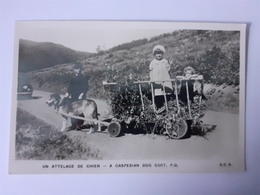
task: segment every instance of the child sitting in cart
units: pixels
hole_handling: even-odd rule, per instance
[[[196,95],[201,94],[201,83],[200,83],[197,81],[192,80],[192,78],[195,78],[199,76],[200,75],[196,74],[194,67],[188,66],[184,68],[183,72],[183,76],[179,76],[176,78],[182,79],[181,85],[180,87],[179,98],[182,102],[186,103],[188,102],[188,98],[187,97],[189,97],[189,99],[192,103],[193,102]],[[187,90],[186,85],[188,85],[188,96],[187,95]]]
[[[179,96],[179,99],[184,103],[189,105],[191,109],[191,114],[194,121],[196,121],[203,116],[204,116],[206,105],[201,101],[206,99],[206,98],[203,93],[203,85],[200,81],[196,80],[192,80],[192,78],[196,78],[200,76],[196,73],[194,68],[190,66],[188,66],[184,68],[183,72],[183,76],[179,77],[176,77],[182,79]],[[188,90],[188,95],[187,93]]]

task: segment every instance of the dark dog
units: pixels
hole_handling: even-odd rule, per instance
[[[93,124],[93,120],[97,120],[94,124],[96,125],[97,123],[98,127],[98,131],[100,131],[100,124],[98,123],[98,112],[96,103],[94,100],[86,99],[79,100],[71,102],[72,101],[68,98],[63,97],[58,94],[50,94],[50,99],[46,102],[50,107],[54,105],[55,110],[59,112],[62,116],[63,120],[61,131],[63,131],[66,129],[67,121],[69,117],[69,116],[66,115],[78,116],[83,117],[88,121],[87,119],[92,119],[91,123]],[[84,121],[77,119],[74,118],[74,120],[72,120],[72,127],[73,129],[76,125],[76,129],[80,129],[80,127],[84,122]],[[92,125],[90,132],[94,132],[94,129]]]

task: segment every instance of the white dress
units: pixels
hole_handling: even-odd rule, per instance
[[[153,81],[160,81],[169,80],[170,78],[169,72],[170,68],[170,65],[166,59],[159,60],[155,59],[153,60],[152,60],[149,66],[150,76],[150,80]],[[156,84],[160,84],[164,86],[167,90],[172,92],[173,91],[172,82],[155,82]],[[163,95],[163,90],[162,88],[158,88],[156,87],[154,91],[156,96],[161,95]],[[171,93],[166,93],[169,94]]]

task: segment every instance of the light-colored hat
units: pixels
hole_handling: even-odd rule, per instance
[[[161,45],[156,45],[153,49],[153,53],[156,51],[163,51],[161,52],[165,53],[165,48]]]

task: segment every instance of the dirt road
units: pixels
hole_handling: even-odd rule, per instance
[[[82,140],[82,143],[87,145],[94,149],[98,149],[101,155],[104,160],[129,160],[168,159],[209,159],[233,155],[237,155],[239,152],[239,116],[235,114],[213,112],[207,111],[203,120],[205,124],[216,125],[216,129],[207,135],[207,139],[197,136],[193,136],[187,139],[179,140],[174,140],[168,139],[164,136],[153,135],[140,135],[127,134],[121,137],[115,138],[111,137],[104,131],[100,133],[88,134],[83,131],[73,131],[67,132],[68,135]],[[62,120],[60,115],[54,112],[54,109],[47,106],[45,102],[49,97],[49,93],[41,91],[34,91],[33,99],[27,100],[18,100],[18,107],[32,114],[60,130]],[[101,118],[108,114],[108,107],[105,101],[101,100],[94,100],[97,102],[99,113],[101,114]]]

